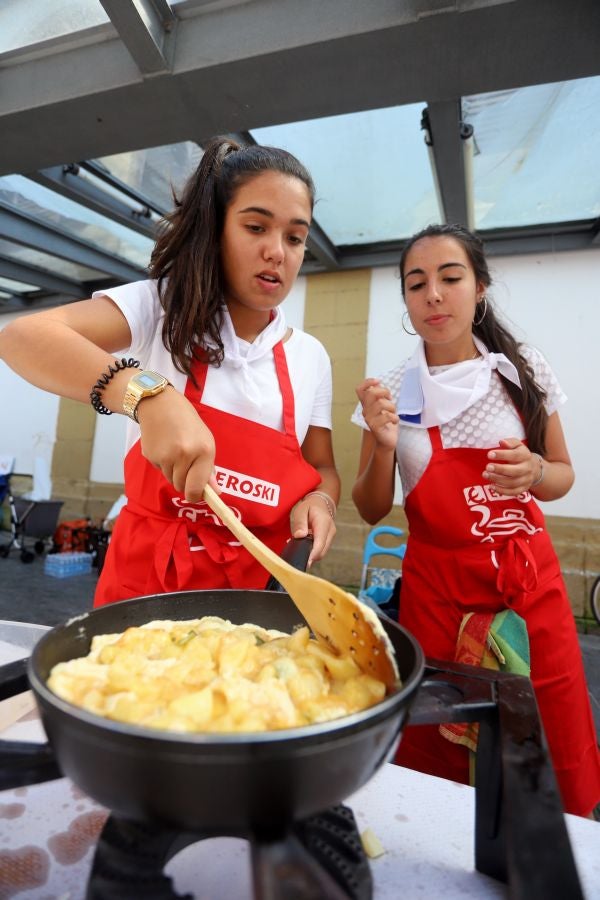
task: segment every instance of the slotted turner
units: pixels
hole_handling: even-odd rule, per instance
[[[298,608],[315,635],[337,654],[351,656],[362,671],[382,681],[389,688],[398,683],[398,671],[391,642],[374,612],[341,588],[320,578],[298,570],[287,563],[262,542],[239,521],[230,507],[225,504],[208,484],[204,491],[204,499],[225,525],[248,551],[272,575],[280,582]]]

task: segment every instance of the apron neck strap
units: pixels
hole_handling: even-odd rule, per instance
[[[295,404],[293,390],[291,384],[283,342],[280,341],[274,346],[273,351],[276,371],[283,402],[283,422],[286,435],[295,435]]]
[[[432,426],[427,429],[430,439],[433,451],[435,452],[443,449],[441,434],[439,426]]]

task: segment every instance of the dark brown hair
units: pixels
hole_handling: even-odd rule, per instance
[[[216,137],[208,144],[197,169],[187,182],[180,197],[174,196],[175,208],[165,219],[152,253],[149,271],[151,277],[157,279],[160,301],[165,313],[162,334],[163,343],[178,370],[190,376],[193,353],[214,365],[219,366],[223,359],[223,344],[220,335],[224,286],[220,255],[220,245],[226,210],[240,186],[263,172],[274,171],[297,178],[307,186],[312,211],[314,204],[315,188],[309,173],[294,156],[282,149],[255,145],[243,147],[227,137]],[[208,347],[203,342],[206,335],[216,347]]]
[[[524,424],[528,446],[533,451],[544,455],[548,414],[544,404],[546,393],[536,382],[532,368],[521,352],[521,346],[505,326],[499,320],[488,296],[485,306],[483,300],[477,303],[472,329],[473,334],[483,342],[490,351],[504,354],[516,367],[521,384],[521,389],[500,374],[504,387],[521,415]],[[450,237],[460,243],[469,258],[476,280],[484,284],[487,289],[492,283],[482,240],[459,224],[430,225],[409,239],[403,249],[400,261],[400,273],[403,296],[404,292],[404,273],[407,254],[417,241],[428,237]]]

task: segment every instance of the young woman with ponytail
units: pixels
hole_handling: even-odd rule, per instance
[[[412,330],[421,339],[413,356],[380,379],[369,378],[356,388],[360,403],[352,419],[364,429],[358,476],[353,489],[353,500],[364,519],[374,525],[391,511],[394,494],[394,468],[398,464],[409,528],[408,545],[402,572],[400,620],[418,639],[428,657],[455,660],[460,630],[468,613],[483,614],[487,620],[510,608],[525,622],[529,643],[531,675],[565,809],[569,812],[587,816],[600,801],[600,758],[575,625],[563,579],[537,500],[552,500],[567,494],[574,476],[557,409],[566,398],[544,357],[531,346],[519,344],[497,317],[487,292],[492,282],[480,239],[459,225],[428,226],[406,243],[400,262],[401,285]],[[397,758],[400,764],[462,782],[468,782],[468,749],[446,738],[434,727],[406,728]]]
[[[235,540],[203,500],[203,489],[210,480],[247,526],[278,553],[290,537],[314,536],[309,564],[326,554],[335,533],[334,516],[340,488],[331,443],[331,366],[323,346],[311,336],[287,326],[280,305],[291,290],[302,263],[314,204],[314,187],[309,173],[291,154],[276,148],[240,145],[224,137],[212,140],[160,233],[150,260],[150,279],[99,292],[90,299],[12,321],[0,334],[0,356],[18,373],[44,390],[91,403],[99,414],[124,413],[130,417],[125,464],[126,505],[119,515],[97,588],[95,606],[140,595],[192,589],[264,588],[268,574]]]

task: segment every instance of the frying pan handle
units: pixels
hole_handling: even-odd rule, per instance
[[[0,739],[0,791],[34,784],[64,777],[58,766],[51,748],[49,744],[4,740]],[[27,675],[27,660],[23,659],[0,666],[0,701],[28,690],[30,687]]]
[[[285,546],[280,555],[287,562],[295,568],[301,571],[306,571],[307,564],[313,544],[312,536],[303,538],[291,538]],[[274,591],[285,592],[285,590],[275,578],[271,576],[268,581],[265,589]]]
[[[27,675],[27,659],[20,659],[0,666],[0,701],[29,690],[30,685]]]
[[[57,763],[49,743],[42,744],[29,742],[7,741],[0,741],[0,791],[21,787],[48,781],[63,778],[64,776]]]

